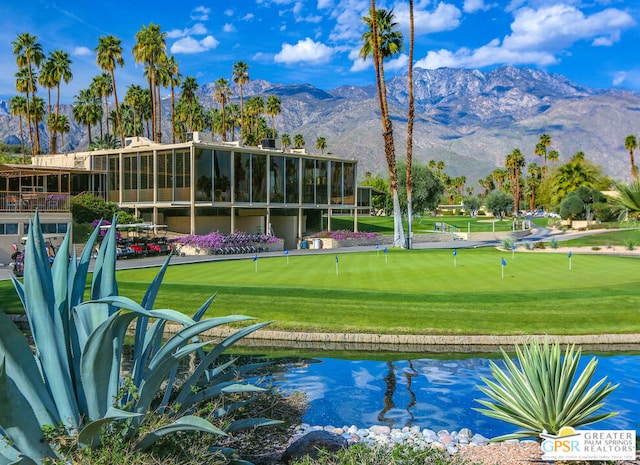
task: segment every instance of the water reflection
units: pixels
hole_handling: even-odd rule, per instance
[[[483,415],[472,409],[480,406],[474,399],[485,398],[476,386],[483,383],[480,377],[491,378],[489,359],[480,357],[471,357],[454,360],[429,358],[379,361],[320,358],[286,367],[272,378],[273,383],[285,389],[306,392],[311,406],[303,420],[311,424],[341,426],[354,424],[360,427],[382,424],[392,427],[417,426],[422,428],[456,430],[466,427],[490,437],[513,432],[516,428]],[[622,384],[607,400],[603,411],[619,411],[620,415],[590,427],[594,429],[640,429],[640,355],[635,355],[598,356],[599,363],[595,378],[607,376],[610,381]],[[591,357],[584,355],[582,361],[586,364]]]

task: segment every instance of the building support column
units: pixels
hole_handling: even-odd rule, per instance
[[[330,207],[328,208],[327,219],[327,230],[329,231],[333,230],[331,228],[331,224],[332,208]]]
[[[235,207],[232,206],[231,208],[230,215],[230,234],[233,234],[235,230]]]
[[[303,209],[299,207],[298,212],[298,225],[297,236],[299,241],[303,240],[302,239],[303,229]]]

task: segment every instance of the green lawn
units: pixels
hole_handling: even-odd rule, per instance
[[[445,223],[449,225],[457,227],[461,232],[467,232],[470,225],[471,232],[488,232],[493,231],[493,217],[480,216],[476,218],[472,218],[469,216],[456,216],[449,215],[445,216],[433,216],[415,217],[412,225],[412,229],[415,234],[433,232],[435,228],[435,223]],[[358,230],[364,232],[377,232],[386,235],[392,235],[394,230],[393,216],[358,216]],[[353,216],[333,216],[331,219],[331,229],[334,230],[346,229],[353,230]],[[510,231],[512,228],[512,222],[509,218],[504,220],[495,222],[495,231]],[[327,224],[326,215],[323,219],[323,227],[326,228]],[[406,218],[403,222],[406,231]]]
[[[335,255],[290,255],[288,265],[285,257],[258,258],[258,273],[251,259],[170,266],[158,297],[156,308],[172,308],[191,314],[213,293],[219,293],[208,316],[240,313],[275,322],[270,328],[284,330],[421,334],[571,334],[640,332],[639,290],[640,278],[640,259],[573,254],[571,271],[566,254],[518,253],[502,252],[492,249],[461,249],[457,251],[455,269],[452,250],[408,251],[390,250],[386,258],[383,251],[339,254],[337,277]],[[156,268],[118,271],[119,293],[139,301],[156,273]],[[14,311],[20,307],[11,284],[3,281],[0,285],[0,298],[7,311]],[[507,262],[502,279],[501,258]]]
[[[563,246],[576,247],[600,247],[604,249],[608,246],[628,246],[630,240],[635,248],[640,247],[640,230],[633,230],[610,231],[561,242]]]

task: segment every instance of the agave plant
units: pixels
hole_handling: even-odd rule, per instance
[[[216,365],[218,357],[232,344],[268,323],[253,324],[238,330],[210,350],[204,350],[211,343],[197,339],[202,332],[221,325],[249,320],[245,315],[201,319],[216,295],[208,299],[191,318],[171,309],[152,310],[153,304],[171,257],[169,257],[148,289],[141,304],[119,295],[115,278],[116,246],[115,228],[110,228],[102,242],[92,275],[89,301],[84,299],[92,250],[100,227],[95,229],[80,256],[59,253],[50,267],[37,211],[26,242],[24,282],[13,279],[14,286],[23,304],[30,328],[35,351],[30,347],[24,335],[4,313],[0,312],[0,464],[11,463],[40,464],[59,455],[43,436],[42,429],[63,427],[65,433],[75,436],[80,447],[98,446],[101,429],[117,421],[126,420],[126,436],[142,451],[164,435],[175,431],[194,430],[221,435],[243,428],[270,425],[278,422],[262,418],[232,422],[223,431],[211,423],[192,414],[199,404],[226,393],[254,392],[262,389],[237,380],[237,373],[244,374],[255,367],[249,366],[228,370],[235,360]],[[143,418],[150,412],[168,411],[178,412],[178,417],[170,424],[139,434]],[[128,383],[122,379],[123,350],[126,331],[135,323],[132,368]],[[194,357],[199,362],[184,382],[175,382],[178,365],[187,357]],[[164,332],[168,323],[181,325],[182,329],[169,338]],[[61,246],[60,251],[69,250],[70,239],[68,233]],[[158,397],[162,385],[165,395]],[[231,403],[227,411],[238,407]]]
[[[604,406],[603,400],[619,386],[606,381],[606,377],[590,386],[598,361],[594,356],[578,376],[577,371],[581,356],[581,350],[574,345],[568,346],[563,354],[559,343],[549,344],[546,340],[542,342],[533,342],[522,347],[516,346],[517,364],[502,350],[505,366],[504,371],[495,363],[490,361],[491,370],[496,382],[481,378],[487,386],[477,386],[481,391],[495,402],[476,400],[488,409],[474,408],[485,415],[522,427],[523,430],[496,438],[494,440],[516,439],[539,436],[543,431],[556,436],[563,426],[578,427],[588,425],[615,416],[617,412],[598,414],[594,413]]]

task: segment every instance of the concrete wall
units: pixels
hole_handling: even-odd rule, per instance
[[[271,224],[273,232],[275,236],[284,239],[284,247],[287,249],[295,249],[297,246],[297,239],[296,235],[297,227],[297,216],[270,216]]]

